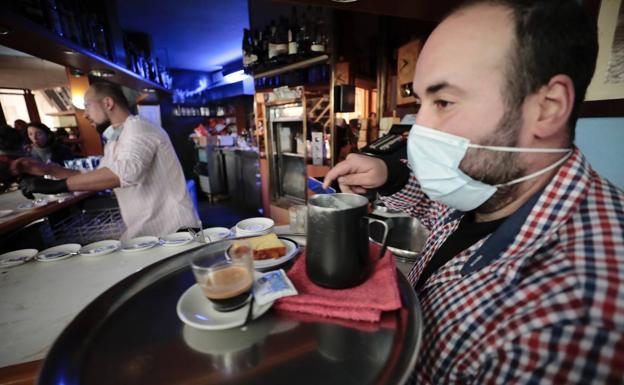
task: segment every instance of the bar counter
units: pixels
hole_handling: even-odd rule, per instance
[[[45,206],[37,207],[26,210],[17,210],[18,205],[29,202],[29,200],[22,195],[21,191],[17,190],[18,191],[8,192],[0,194],[0,210],[13,210],[13,213],[0,218],[0,235],[4,234],[24,226],[34,221],[45,217],[59,210],[76,204],[96,194],[95,192],[80,192],[64,198],[53,201],[49,201]],[[38,198],[44,198],[49,199],[48,195],[34,194]]]
[[[40,262],[32,261],[19,266],[0,269],[0,335],[4,336],[0,349],[0,384],[28,384],[34,382],[43,359],[55,340],[67,325],[75,318],[78,313],[101,294],[120,281],[145,267],[179,253],[198,247],[199,243],[193,242],[187,245],[175,247],[156,246],[147,250],[132,252],[117,251],[110,254],[99,256],[88,256],[78,255],[67,259],[54,262]],[[276,226],[276,234],[290,233],[288,226]],[[306,237],[288,235],[304,246]],[[400,270],[404,271],[408,266],[396,263]]]

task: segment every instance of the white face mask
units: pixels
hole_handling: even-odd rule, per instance
[[[498,187],[506,186],[522,182],[547,172],[562,164],[571,154],[571,149],[529,148],[490,146],[471,144],[469,140],[465,138],[415,124],[411,129],[408,140],[408,161],[422,189],[430,199],[437,201],[464,212],[473,210],[487,201],[496,191]],[[476,148],[494,151],[510,152],[569,153],[550,166],[520,178],[501,184],[493,186],[473,179],[460,170],[459,166],[468,148]]]

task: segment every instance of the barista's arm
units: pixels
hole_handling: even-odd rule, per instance
[[[102,167],[96,170],[84,173],[75,174],[66,179],[67,187],[69,191],[98,191],[111,188],[115,188],[120,186],[120,181],[117,175],[112,172],[108,167]]]

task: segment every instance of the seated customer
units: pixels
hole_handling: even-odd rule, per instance
[[[6,125],[0,125],[0,192],[6,190],[12,183],[16,182],[17,178],[16,176],[11,175],[10,166],[12,161],[24,155],[22,149],[22,142],[21,137],[17,131]]]
[[[46,125],[38,122],[32,122],[28,124],[27,130],[28,138],[31,144],[29,150],[29,155],[33,158],[45,163],[55,163],[63,166],[64,161],[75,158],[75,157],[67,146],[57,141],[54,135]]]

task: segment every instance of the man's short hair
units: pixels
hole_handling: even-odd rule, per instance
[[[574,140],[576,123],[581,105],[585,97],[586,90],[592,78],[595,68],[598,49],[597,30],[596,21],[577,0],[468,0],[455,9],[450,15],[469,7],[480,4],[498,5],[510,9],[514,25],[514,40],[511,46],[505,73],[506,81],[504,94],[508,108],[518,108],[524,101],[526,97],[548,83],[553,76],[563,74],[570,77],[574,85],[575,97],[571,114],[568,121],[570,143]]]
[[[110,97],[114,101],[116,105],[127,111],[130,111],[130,107],[128,101],[123,93],[122,89],[119,85],[107,82],[100,81],[98,82],[93,82],[90,86],[98,97],[102,98],[106,97]]]

